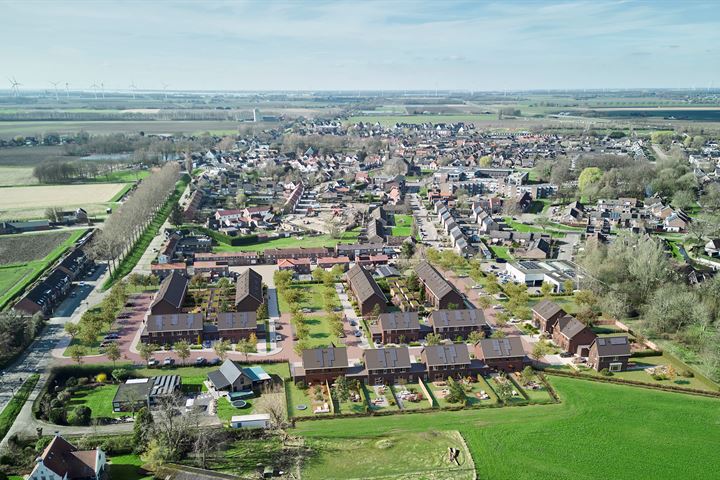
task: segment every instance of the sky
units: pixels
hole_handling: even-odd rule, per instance
[[[71,90],[87,88],[94,83],[103,83],[106,89],[128,89],[132,82],[141,90],[156,90],[167,84],[169,90],[459,90],[482,91],[603,88],[720,88],[720,1],[486,1],[359,0],[355,1],[184,1],[162,0],[124,1],[0,0],[3,22],[0,31],[0,89],[12,76],[26,88],[50,88],[50,82],[69,82]]]

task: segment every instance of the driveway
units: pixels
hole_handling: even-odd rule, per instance
[[[349,349],[348,356],[359,357],[361,352],[356,349],[362,349],[373,348],[375,345],[370,345],[369,341],[366,337],[361,327],[361,323],[362,319],[357,316],[353,308],[348,295],[342,283],[336,283],[335,286],[337,295],[340,300],[343,311],[343,323],[346,336],[345,343]],[[363,335],[357,338],[354,333],[358,331]],[[355,323],[355,327],[350,324],[351,320]]]

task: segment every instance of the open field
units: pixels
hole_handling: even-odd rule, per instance
[[[0,148],[0,165],[5,166],[31,167],[47,161],[73,158],[65,155],[65,149],[61,146],[24,146],[22,147],[14,147]],[[0,121],[0,131],[5,123]]]
[[[33,185],[38,183],[38,179],[33,176],[33,167],[0,166],[0,187],[27,185]]]
[[[460,434],[455,431],[433,431],[426,432],[390,435],[379,438],[367,438],[345,439],[341,442],[323,439],[310,439],[305,444],[318,453],[304,463],[302,475],[304,479],[324,479],[328,478],[359,479],[387,478],[400,479],[441,479],[450,478],[460,480],[473,478],[472,459]],[[450,447],[461,449],[458,459],[460,466],[447,460],[447,452]]]
[[[86,232],[85,228],[72,231],[64,240],[60,240],[47,254],[34,260],[21,263],[15,263],[12,256],[8,257],[14,263],[0,267],[0,309],[2,309],[17,293],[21,291],[62,255],[70,246]],[[35,234],[23,234],[22,237],[30,246],[35,239],[49,233],[39,233]],[[31,254],[37,257],[40,251]],[[46,245],[42,248],[46,249],[50,247]],[[35,246],[32,246],[32,250],[35,250]]]
[[[720,453],[715,447],[720,421],[720,400],[565,378],[551,377],[551,382],[561,397],[562,404],[508,408],[476,409],[428,414],[342,419],[298,423],[297,432],[311,439],[333,440],[338,445],[361,439],[381,440],[385,435],[404,436],[416,432],[439,430],[458,430],[463,435],[474,458],[479,478],[518,480],[531,479],[589,480],[599,478],[651,478],[655,479],[708,478],[720,460]],[[348,462],[361,461],[363,456],[342,456]],[[414,458],[402,458],[405,464],[412,467]],[[613,461],[599,461],[599,455],[603,458]]]
[[[12,138],[16,136],[38,136],[49,132],[61,134],[74,134],[81,131],[85,131],[91,134],[136,133],[142,132],[155,134],[164,133],[170,134],[179,133],[190,133],[210,131],[236,132],[241,123],[230,121],[2,121],[0,125],[0,138]]]
[[[392,235],[404,237],[412,235],[412,227],[413,219],[412,215],[394,214],[394,220],[395,224],[392,228]]]
[[[57,247],[71,236],[71,231],[66,230],[64,231],[53,231],[28,234],[4,235],[0,237],[0,266],[5,265],[19,263],[25,263],[41,259],[48,255]]]
[[[99,184],[20,186],[3,188],[0,197],[0,219],[18,219],[45,218],[45,210],[49,207],[58,207],[69,210],[81,207],[88,211],[91,216],[104,212],[107,202],[112,201],[121,190],[127,186],[123,183],[97,183]]]
[[[462,122],[469,123],[477,121],[497,120],[497,114],[473,114],[443,115],[428,114],[426,115],[387,115],[353,116],[344,123],[351,124],[362,122],[367,123],[379,123],[384,126],[390,126],[399,123],[413,124],[428,123],[449,123]]]

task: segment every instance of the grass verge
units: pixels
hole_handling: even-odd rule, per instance
[[[0,414],[0,439],[3,439],[7,434],[28,398],[33,390],[39,379],[39,374],[33,374],[28,378],[14,395]]]

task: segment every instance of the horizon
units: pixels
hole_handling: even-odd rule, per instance
[[[8,17],[16,19],[0,32],[0,40],[14,47],[5,54],[2,85],[7,91],[9,78],[17,79],[24,91],[51,91],[51,82],[69,83],[71,91],[88,91],[94,83],[103,83],[106,91],[128,91],[133,83],[139,91],[166,91],[179,92],[270,92],[395,91],[492,92],[713,89],[720,76],[719,47],[720,31],[713,15],[717,9],[714,1],[678,5],[670,2],[576,1],[521,1],[509,3],[476,3],[459,0],[450,2],[306,2],[215,2],[199,4],[183,1],[156,3],[8,2],[3,5]]]

